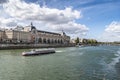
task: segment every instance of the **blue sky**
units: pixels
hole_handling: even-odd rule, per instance
[[[1,0],[0,3],[0,20],[3,20],[0,24],[2,26],[10,27],[18,25],[27,25],[32,21],[37,28],[39,29],[56,32],[60,32],[62,29],[69,35],[73,38],[77,37],[86,38],[94,38],[100,41],[120,41],[120,5],[120,0]],[[23,7],[20,6],[22,5]],[[23,14],[24,12],[24,16]]]

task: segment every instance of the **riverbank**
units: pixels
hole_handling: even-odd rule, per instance
[[[23,49],[36,48],[50,48],[63,47],[74,47],[76,45],[74,44],[0,44],[0,50],[13,49]]]

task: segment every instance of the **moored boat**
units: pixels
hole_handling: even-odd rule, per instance
[[[48,54],[55,53],[55,49],[33,49],[35,50],[31,50],[30,52],[23,52],[22,55],[25,56],[37,55],[41,55]]]

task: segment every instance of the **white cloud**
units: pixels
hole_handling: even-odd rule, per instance
[[[120,41],[120,22],[114,21],[112,22],[108,25],[107,25],[105,30],[103,34],[101,36],[99,40],[104,41]]]
[[[18,19],[34,20],[36,20],[48,22],[52,23],[56,24],[54,23],[59,24],[57,23],[61,24],[66,23],[75,19],[77,19],[81,17],[81,13],[80,15],[81,12],[76,10],[72,10],[71,8],[66,8],[63,10],[56,9],[52,9],[45,7],[41,7],[37,4],[33,3],[27,3],[23,1],[19,0],[9,0],[9,2],[5,4],[2,5],[4,5],[4,9],[8,14],[9,12],[9,15]]]
[[[52,31],[60,31],[64,30],[66,32],[70,34],[74,34],[77,35],[75,34],[85,35],[88,30],[89,30],[85,25],[79,24],[75,22],[76,19],[80,19],[82,17],[81,12],[82,11],[73,10],[73,9],[68,7],[64,8],[66,9],[60,10],[56,8],[49,8],[45,6],[45,7],[43,6],[42,8],[39,4],[31,3],[26,3],[25,1],[21,0],[9,0],[9,2],[3,4],[3,9],[6,14],[9,15],[10,18],[4,18],[0,16],[0,20],[2,20],[1,24],[3,24],[7,26],[11,25],[13,26],[20,23],[25,24],[31,21],[35,22],[35,25],[37,25],[37,28],[40,29],[44,30],[44,29]],[[43,25],[45,26],[42,26]]]
[[[6,18],[0,17],[0,26],[3,27],[15,27],[17,25],[17,21],[13,18]]]
[[[78,33],[85,34],[89,29],[84,25],[78,24],[74,22],[70,22],[65,24],[59,25],[54,25],[50,26],[53,30],[60,31],[64,30],[65,31],[70,33],[68,34],[74,34]]]
[[[109,24],[105,30],[107,32],[111,32],[120,33],[120,22],[113,21],[110,25]]]

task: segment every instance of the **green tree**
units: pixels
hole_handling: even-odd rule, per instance
[[[88,39],[87,42],[88,40],[88,44],[97,44],[97,40],[93,39]]]
[[[80,43],[79,42],[79,37],[77,37],[75,41],[76,44]]]

